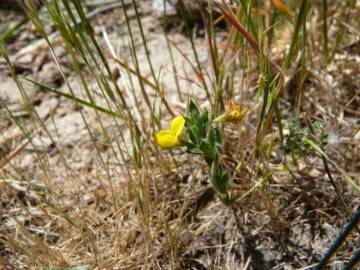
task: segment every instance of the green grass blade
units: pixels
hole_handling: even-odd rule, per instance
[[[305,139],[306,142],[319,154],[323,157],[337,169],[339,173],[341,173],[345,179],[356,191],[360,193],[360,188],[354,180],[341,168],[336,164],[336,162],[331,159],[315,142],[309,139]]]
[[[51,92],[69,99],[75,102],[100,112],[105,113],[111,116],[117,117],[118,118],[123,119],[125,118],[121,115],[112,111],[97,105],[93,103],[88,102],[84,100],[74,96],[54,89],[46,85],[33,80],[28,78],[23,78],[26,80],[34,84],[40,88],[40,90]]]
[[[7,28],[4,33],[0,36],[0,43],[6,44],[6,43],[10,42],[16,32],[21,26],[25,24],[29,21],[28,17],[25,17],[20,20],[14,25]]]
[[[307,0],[302,0],[301,4],[300,5],[298,15],[296,21],[295,28],[293,33],[291,42],[288,53],[286,57],[283,65],[284,69],[288,69],[291,65],[291,62],[294,57],[296,51],[296,47],[298,42],[299,32],[300,34],[301,25],[302,21],[306,19],[307,5]]]

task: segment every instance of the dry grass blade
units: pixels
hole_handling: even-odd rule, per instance
[[[0,168],[4,167],[4,166],[21,153],[21,152],[30,142],[31,138],[29,139],[25,139],[27,140],[16,147],[16,148],[9,153],[3,157],[0,157]]]
[[[312,269],[348,220],[351,212],[360,203],[359,170],[359,143],[358,30],[360,24],[354,19],[360,16],[357,1],[257,0],[148,0],[105,0],[42,0],[39,9],[34,0],[24,0],[29,23],[17,25],[24,17],[4,10],[0,1],[0,31],[14,24],[17,28],[0,43],[1,62],[0,79],[0,268],[69,270],[102,269]],[[359,255],[352,252],[360,249],[357,234],[350,234],[336,253],[337,259],[328,263],[331,268],[351,267]]]
[[[232,13],[232,12],[228,5],[225,2],[223,5],[217,2],[215,2],[218,8],[220,9],[222,13],[226,18],[246,39],[254,50],[257,55],[261,54],[260,53],[259,45],[258,44],[252,35],[247,31],[245,29],[235,17]]]
[[[132,68],[126,63],[120,59],[116,58],[113,58],[118,64],[127,70],[128,70],[133,74],[140,78],[145,84],[149,86],[155,90],[157,90],[157,86],[146,78],[140,74],[134,69]]]
[[[294,18],[291,12],[288,7],[284,4],[282,0],[272,0],[273,5],[280,11],[278,12],[280,12],[287,17],[288,17],[291,22],[294,22]]]

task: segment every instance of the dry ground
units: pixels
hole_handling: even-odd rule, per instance
[[[207,169],[202,161],[178,150],[174,151],[176,166],[168,153],[158,153],[170,168],[166,172],[153,155],[148,157],[146,169],[129,184],[129,174],[138,176],[132,169],[132,160],[125,151],[127,164],[119,160],[115,139],[121,128],[126,141],[130,142],[130,134],[125,123],[115,127],[110,118],[102,116],[104,127],[113,137],[106,140],[96,114],[90,109],[78,106],[66,98],[43,92],[33,85],[24,82],[26,94],[48,132],[31,118],[20,93],[5,64],[0,62],[0,159],[16,153],[10,161],[0,167],[0,236],[0,269],[7,264],[17,269],[65,269],[70,266],[89,265],[94,269],[297,269],[315,264],[346,223],[352,210],[360,203],[359,195],[347,185],[342,176],[331,166],[331,172],[346,204],[346,208],[330,184],[320,157],[312,152],[306,154],[290,172],[280,171],[274,174],[271,182],[252,193],[235,205],[239,219],[237,224],[232,209],[226,208],[214,195],[207,180]],[[345,44],[338,51],[330,65],[319,64],[319,55],[313,55],[307,69],[308,76],[304,84],[304,97],[301,110],[322,122],[322,129],[330,134],[325,148],[333,159],[354,179],[360,179],[360,86],[359,29],[355,22],[350,21]],[[192,96],[204,108],[210,106],[191,67],[179,51],[173,49],[182,96],[177,93],[161,21],[145,8],[142,8],[142,20],[154,66],[161,75],[165,95],[175,112],[184,114],[187,99]],[[51,85],[65,92],[67,87],[45,44],[33,45],[40,39],[28,22],[7,46],[17,74]],[[251,70],[237,71],[239,80],[235,99],[254,109],[242,124],[233,124],[227,127],[228,155],[234,160],[244,159],[250,165],[250,153],[256,130],[256,93],[257,73]],[[121,8],[115,8],[92,18],[96,36],[109,57],[108,47],[103,35],[105,30],[111,43],[123,58],[131,59],[127,33]],[[340,265],[360,247],[360,235],[357,229],[340,249],[332,263],[332,269],[340,269]],[[250,166],[246,165],[234,177],[233,189],[241,195],[254,185]],[[83,94],[60,40],[55,50],[77,95]],[[287,88],[281,103],[286,119],[291,118],[297,81],[295,76]],[[166,34],[192,60],[190,41],[175,27]],[[276,49],[271,56],[278,62],[289,39],[285,25],[276,34]],[[203,66],[210,70],[207,42],[199,29],[195,41]],[[134,31],[143,75],[150,74],[137,26],[134,20]],[[137,201],[129,186],[140,184],[146,192],[144,213],[140,213]],[[114,61],[110,61],[112,70],[120,70],[119,84],[125,88],[130,82],[124,69],[120,69]],[[0,23],[4,24],[19,19],[20,15],[6,11],[0,11]],[[15,119],[32,134],[31,143],[14,124]],[[131,93],[127,92],[128,103],[134,105]],[[276,155],[271,158],[274,163],[281,162]],[[352,16],[360,16],[358,8]],[[12,112],[12,120],[4,105]],[[331,29],[330,34],[334,35],[337,29]],[[171,118],[164,112],[164,119]],[[219,34],[219,42],[225,41]],[[98,102],[104,102],[99,95]],[[136,95],[141,99],[140,90]],[[344,105],[353,98],[352,103]]]

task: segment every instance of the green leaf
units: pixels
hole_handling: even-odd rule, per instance
[[[215,128],[214,130],[215,138],[215,142],[222,147],[222,134],[220,129],[219,128]]]
[[[200,142],[202,135],[201,137],[201,132],[200,128],[197,125],[193,125],[189,127],[188,126],[189,136],[191,140],[194,144],[198,144]]]
[[[199,146],[200,149],[203,153],[204,157],[208,164],[209,166],[212,162],[216,161],[217,157],[216,156],[215,145],[209,145],[205,139],[202,139]]]
[[[196,147],[192,149],[191,148],[189,152],[192,154],[199,155],[203,155],[202,149],[201,151],[198,147]]]
[[[227,172],[214,162],[213,161],[211,168],[210,175],[210,179],[212,184],[214,188],[219,194],[224,195],[227,193],[228,184],[230,179],[229,175]]]
[[[207,136],[207,138],[208,144],[213,145],[215,145],[215,136],[214,132],[215,133],[214,129],[210,129],[212,128],[208,129]]]
[[[201,124],[205,125],[209,124],[210,120],[209,122],[208,111],[205,109],[201,114],[200,118]]]
[[[194,100],[189,100],[188,107],[188,111],[190,118],[198,117],[200,113],[199,112],[199,111],[197,107],[193,101]]]

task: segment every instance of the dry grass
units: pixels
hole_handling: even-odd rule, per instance
[[[3,59],[0,65],[0,123],[0,269],[309,269],[317,263],[359,204],[360,136],[359,24],[356,20],[360,13],[357,1],[321,2],[305,1],[303,13],[296,1],[284,1],[286,10],[277,1],[259,1],[247,9],[247,0],[231,6],[213,4],[216,11],[205,24],[186,20],[191,18],[183,9],[183,17],[168,18],[167,33],[162,29],[164,21],[148,13],[147,2],[124,1],[94,7],[87,0],[82,7],[74,5],[79,1],[45,1],[40,13],[31,5],[32,1],[25,1],[30,22],[17,27],[13,37],[1,44]],[[236,201],[230,208],[223,204],[209,183],[207,166],[200,156],[191,155],[181,148],[163,152],[154,142],[153,134],[167,124],[172,115],[186,114],[187,99],[193,99],[203,109],[219,115],[230,98],[250,110],[244,121],[225,125],[222,164],[231,175],[230,194]],[[329,263],[333,269],[340,269],[360,247],[357,226]],[[21,21],[20,15],[5,12],[1,24]],[[210,22],[219,18],[221,12],[228,23],[222,28],[215,28]],[[83,9],[90,19],[81,18]]]

